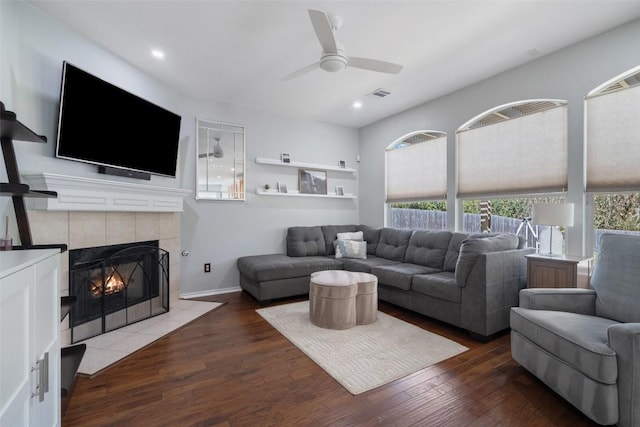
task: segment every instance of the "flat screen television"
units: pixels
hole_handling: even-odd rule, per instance
[[[56,151],[56,157],[90,163],[98,165],[100,172],[146,179],[150,179],[150,174],[171,177],[176,177],[176,172],[181,116],[141,98],[99,78],[69,63],[64,60],[62,77]]]

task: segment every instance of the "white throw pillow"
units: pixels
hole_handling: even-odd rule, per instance
[[[337,233],[337,240],[348,240],[363,241],[363,233],[362,231],[359,231],[355,232],[351,232]]]
[[[353,258],[366,259],[367,244],[365,241],[349,240],[336,240],[335,255],[336,258]]]

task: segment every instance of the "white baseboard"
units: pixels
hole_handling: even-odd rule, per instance
[[[185,293],[180,293],[179,298],[186,299],[204,297],[209,296],[229,293],[236,292],[240,292],[242,289],[238,286],[239,287],[234,287],[219,289],[204,291],[193,292]]]

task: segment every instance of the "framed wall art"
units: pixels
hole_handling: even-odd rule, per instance
[[[305,194],[327,194],[327,171],[302,168],[299,171],[299,192]]]

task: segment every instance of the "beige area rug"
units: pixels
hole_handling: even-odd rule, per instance
[[[135,323],[83,341],[87,347],[78,370],[79,375],[90,377],[97,374],[135,352],[151,344],[196,319],[225,304],[224,303],[179,299],[171,299],[169,312]]]
[[[255,310],[267,321],[351,393],[356,395],[409,375],[419,370],[468,350],[468,348],[455,342],[378,311],[377,321],[369,325],[361,325],[345,330],[333,330],[320,328],[312,324],[309,319],[308,301],[305,301]]]

